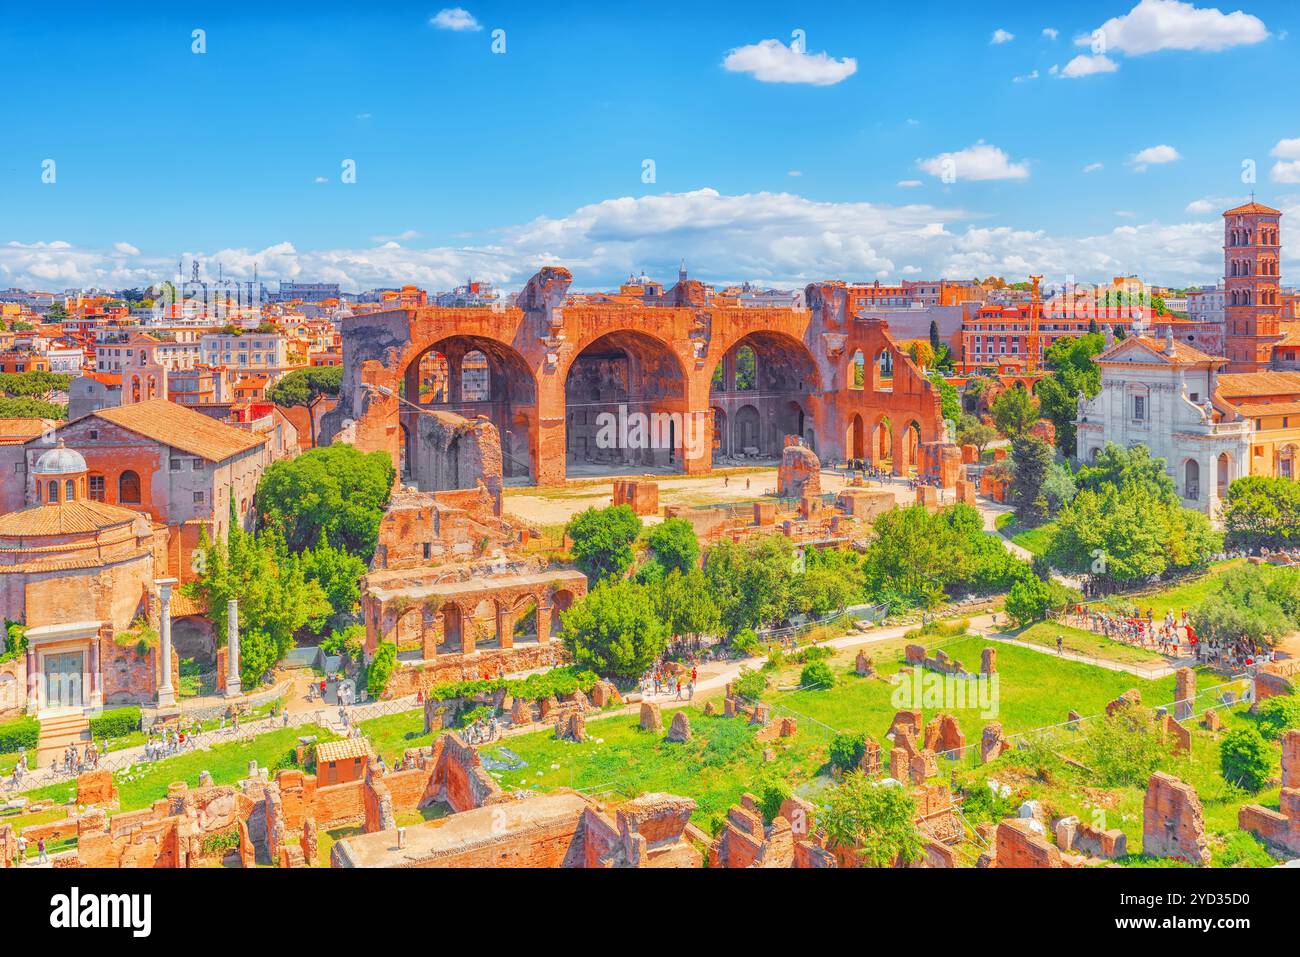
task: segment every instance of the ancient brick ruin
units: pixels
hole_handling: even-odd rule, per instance
[[[787,435],[799,436],[822,459],[871,461],[901,474],[932,469],[951,487],[950,461],[961,461],[956,447],[948,453],[938,391],[894,339],[884,321],[851,316],[847,286],[841,282],[816,283],[804,290],[808,308],[706,308],[697,282],[683,279],[656,304],[636,305],[569,301],[570,272],[550,265],[531,278],[513,306],[501,309],[420,307],[355,316],[343,322],[344,379],[338,405],[321,420],[322,443],[343,435],[363,450],[387,450],[413,485],[424,491],[461,486],[430,452],[484,416],[500,438],[502,474],[545,485],[562,484],[571,466],[666,467],[692,474],[708,472],[716,459],[779,458]],[[607,415],[625,423],[629,412],[643,414],[657,441],[608,447],[599,434]],[[746,350],[753,356],[754,382],[739,380],[738,358]]]
[[[1199,865],[1210,863],[1210,854],[1206,841],[1202,808],[1197,794],[1191,786],[1164,772],[1156,772],[1150,778],[1144,802],[1143,831],[1143,853],[1157,857],[1168,857]]]

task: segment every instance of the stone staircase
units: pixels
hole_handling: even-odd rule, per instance
[[[41,732],[37,750],[38,754],[37,760],[39,768],[48,768],[53,761],[61,762],[69,743],[76,742],[80,751],[90,739],[89,722],[82,710],[40,718]]]

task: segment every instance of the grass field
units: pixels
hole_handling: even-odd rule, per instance
[[[1143,666],[1157,666],[1165,663],[1165,658],[1156,652],[1126,644],[1089,631],[1053,622],[1040,622],[1010,636],[1016,640],[1043,646],[1055,651],[1057,634],[1064,636],[1064,650],[1119,663]]]
[[[995,526],[999,532],[1016,544],[1036,555],[1044,555],[1050,545],[1055,526],[1050,522],[1034,528],[1023,528],[1018,525],[1012,512],[997,516]]]
[[[192,787],[197,787],[199,772],[210,771],[214,784],[232,784],[247,776],[249,760],[256,760],[260,767],[271,769],[287,766],[300,737],[314,735],[318,741],[335,740],[338,736],[328,729],[311,725],[283,728],[243,741],[234,741],[156,761],[137,765],[126,771],[113,774],[120,797],[122,812],[150,806],[155,801],[166,796],[168,784],[182,780]],[[64,782],[25,792],[24,796],[33,801],[49,799],[62,803],[75,791],[75,782]]]
[[[1135,606],[1142,610],[1151,609],[1154,617],[1158,619],[1171,610],[1178,616],[1185,610],[1189,612],[1219,589],[1219,580],[1226,571],[1244,564],[1245,559],[1234,559],[1212,565],[1206,574],[1183,583],[1148,594],[1127,596],[1117,596],[1100,601],[1096,604],[1116,611],[1130,610]]]

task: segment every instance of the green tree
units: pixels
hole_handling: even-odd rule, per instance
[[[1272,646],[1295,630],[1300,623],[1300,602],[1297,597],[1300,586],[1300,573],[1291,568],[1247,565],[1226,571],[1221,578],[1217,592],[1208,596],[1192,611],[1192,624],[1194,632],[1203,639],[1229,641],[1244,637],[1259,645]]]
[[[913,863],[921,857],[924,842],[914,823],[916,809],[914,801],[905,788],[879,786],[859,770],[845,774],[842,785],[830,794],[827,808],[819,817],[819,823],[826,832],[829,848],[850,853],[865,867],[880,868]]]
[[[339,395],[344,367],[339,366],[320,366],[294,370],[283,377],[267,391],[267,398],[275,404],[288,407],[305,407],[308,413],[311,442],[316,443],[317,431],[314,415],[317,400],[323,397]]]
[[[721,629],[721,617],[719,609],[709,589],[704,574],[699,568],[692,567],[684,574],[676,568],[668,573],[659,585],[651,590],[656,599],[658,613],[668,627],[670,636],[691,637],[715,634]]]
[[[1006,612],[1022,628],[1036,621],[1045,620],[1050,612],[1061,611],[1078,598],[1078,593],[1054,581],[1046,581],[1034,576],[1025,576],[1013,585],[1008,595],[1005,606]]]
[[[1076,483],[1079,489],[1099,490],[1107,486],[1119,489],[1135,489],[1172,504],[1180,503],[1173,479],[1168,473],[1166,459],[1151,456],[1149,448],[1144,444],[1127,448],[1108,441],[1091,463],[1083,464],[1076,475]]]
[[[857,769],[866,751],[866,737],[864,732],[838,732],[833,736],[828,749],[828,754],[831,764],[842,771],[847,772]]]
[[[1023,436],[1040,418],[1037,400],[1026,390],[1016,387],[1004,390],[994,401],[990,410],[994,424],[1003,435],[1013,439]]]
[[[647,536],[647,544],[656,561],[667,571],[676,570],[685,573],[696,566],[700,552],[698,540],[693,526],[687,520],[680,518],[669,518],[651,528]]]
[[[1233,481],[1228,488],[1223,505],[1222,516],[1228,542],[1231,546],[1253,549],[1263,546],[1271,548],[1290,548],[1300,539],[1300,483],[1285,477],[1247,476]]]
[[[1035,436],[1023,435],[1013,440],[1011,458],[1013,477],[1010,489],[1010,498],[1015,510],[1016,519],[1023,526],[1032,527],[1042,523],[1047,518],[1048,504],[1043,488],[1053,463],[1053,450],[1046,442]]]
[[[746,628],[756,629],[786,619],[791,607],[790,599],[794,564],[793,545],[784,535],[766,535],[741,543],[724,539],[710,549],[705,561],[704,574],[720,611],[723,624],[729,634],[734,635]]]
[[[1127,705],[1090,723],[1084,746],[1088,755],[1086,762],[1096,775],[1100,786],[1110,788],[1129,786],[1144,786],[1165,755],[1165,748],[1156,730],[1152,711],[1139,705]]]
[[[256,508],[265,526],[280,529],[290,550],[301,551],[316,544],[323,529],[332,548],[343,548],[367,562],[375,551],[379,524],[390,497],[395,475],[390,455],[381,451],[364,453],[347,444],[337,443],[312,449],[295,458],[273,462],[264,473],[255,498]]]
[[[304,576],[307,581],[318,583],[329,602],[335,618],[342,618],[354,614],[360,601],[360,580],[367,572],[367,563],[344,549],[337,549],[329,544],[325,531],[321,528],[316,548],[302,552],[301,559]]]
[[[1267,784],[1272,770],[1272,763],[1268,744],[1257,729],[1250,727],[1228,731],[1220,743],[1220,766],[1222,775],[1226,781],[1249,792],[1257,792]]]
[[[939,392],[941,401],[941,414],[944,419],[957,423],[962,419],[961,399],[955,387],[948,383],[943,374],[936,369],[932,369],[927,376],[929,380]]]
[[[1279,739],[1289,730],[1300,728],[1300,696],[1292,695],[1275,695],[1259,703],[1256,709],[1256,716],[1259,731],[1266,740],[1275,741]]]
[[[800,677],[800,686],[807,689],[828,690],[835,685],[835,677],[833,671],[825,661],[815,661],[803,666]]]
[[[197,579],[185,587],[191,595],[205,599],[219,644],[224,644],[227,633],[227,602],[233,598],[238,600],[240,632],[241,678],[247,688],[260,686],[263,675],[294,646],[296,634],[303,629],[320,633],[331,613],[330,603],[318,581],[307,581],[300,557],[288,551],[274,529],[259,535],[245,533],[233,519],[226,539],[212,543],[202,531],[197,553],[200,569]]]
[[[66,419],[67,414],[67,407],[31,398],[8,398],[0,397],[0,418],[42,418],[56,420]]]
[[[595,583],[622,577],[634,561],[633,544],[643,529],[641,519],[629,505],[623,504],[600,509],[590,508],[572,518],[565,530],[572,543],[571,551],[579,568]]]
[[[968,414],[963,414],[958,421],[956,440],[959,445],[974,445],[981,457],[988,445],[998,437],[998,431],[975,416]]]
[[[592,669],[603,676],[629,681],[640,677],[664,651],[668,637],[668,627],[658,613],[648,589],[634,582],[619,580],[600,583],[561,615],[565,647],[572,653],[576,667]]]

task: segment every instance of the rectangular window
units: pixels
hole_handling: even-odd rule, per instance
[[[204,502],[205,493],[201,491],[197,491],[193,493],[193,503],[200,504]]]
[[[105,479],[103,475],[90,475],[88,478],[88,494],[90,499],[101,502],[105,501]]]
[[[172,458],[169,463],[171,472],[180,472],[182,468],[182,462],[180,459]]]
[[[1145,396],[1134,396],[1134,419],[1140,421],[1145,420],[1146,405],[1145,402]]]
[[[431,544],[426,541],[423,545],[423,558],[427,560],[431,558]]]

